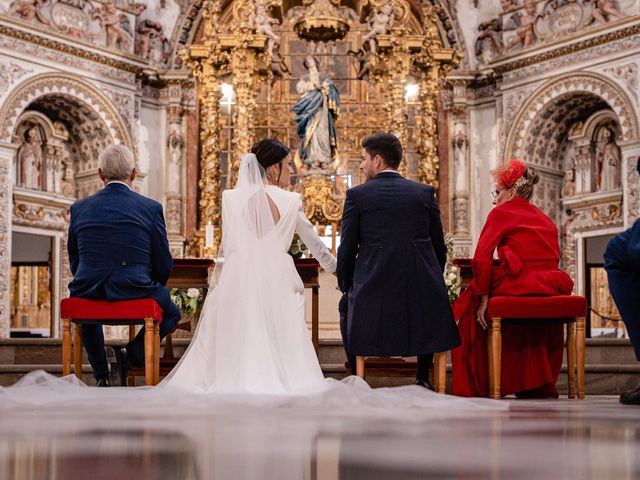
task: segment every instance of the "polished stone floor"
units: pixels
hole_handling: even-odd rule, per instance
[[[275,479],[471,479],[609,479],[624,480],[640,477],[640,408],[621,406],[615,397],[592,397],[584,401],[510,401],[510,412],[448,413],[420,416],[414,421],[406,415],[401,419],[377,415],[311,414],[303,409],[248,408],[243,412],[188,412],[176,405],[175,415],[158,419],[151,410],[141,415],[111,414],[105,409],[93,415],[75,415],[62,405],[46,411],[24,410],[0,413],[0,479],[110,479]]]

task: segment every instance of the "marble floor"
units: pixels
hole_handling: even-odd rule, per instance
[[[621,406],[615,397],[592,397],[584,401],[508,401],[511,407],[509,412],[447,413],[440,415],[396,418],[377,415],[311,414],[305,410],[249,407],[243,412],[193,412],[181,410],[177,404],[175,415],[159,418],[151,411],[137,415],[111,414],[105,410],[89,415],[65,411],[64,405],[45,411],[20,410],[0,413],[0,479],[110,479],[297,479],[506,479],[609,479],[624,480],[640,477],[640,408]]]

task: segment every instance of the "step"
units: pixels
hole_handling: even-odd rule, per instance
[[[2,339],[0,343],[0,365],[7,364],[55,364],[61,362],[61,339]],[[628,339],[587,339],[586,358],[587,365],[592,364],[604,365],[609,364],[627,364],[632,365],[638,363],[635,357],[634,351]],[[320,340],[319,359],[322,364],[344,364],[346,358],[341,339],[327,340]],[[189,344],[189,339],[178,338],[173,340],[174,354],[179,358]],[[123,341],[107,341],[106,345],[122,345]]]

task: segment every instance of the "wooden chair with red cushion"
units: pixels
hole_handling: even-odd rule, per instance
[[[145,331],[145,375],[146,385],[156,385],[159,380],[159,354],[160,348],[159,325],[162,321],[163,311],[154,299],[142,299],[112,302],[91,300],[79,298],[68,298],[61,301],[61,313],[63,332],[62,343],[63,375],[71,374],[71,323],[74,323],[74,355],[75,373],[77,377],[81,379],[82,369],[82,324],[117,325],[128,325],[130,334],[134,331],[136,325],[144,325]]]
[[[584,383],[585,371],[585,318],[587,311],[587,303],[585,298],[581,296],[563,295],[559,296],[500,296],[490,297],[487,309],[488,327],[488,343],[490,398],[499,399],[501,395],[500,387],[502,339],[501,334],[501,323],[532,324],[554,322],[567,323],[567,339],[566,343],[568,375],[568,398],[576,398],[585,399]]]

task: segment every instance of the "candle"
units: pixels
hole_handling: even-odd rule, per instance
[[[205,227],[205,248],[213,248],[214,240],[214,226],[213,226],[210,221]]]

